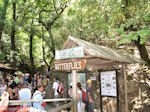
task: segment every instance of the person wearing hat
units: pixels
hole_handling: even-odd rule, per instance
[[[28,87],[28,83],[27,82],[23,82],[23,87],[19,92],[19,99],[22,100],[31,100],[31,91]],[[27,106],[31,106],[31,103],[28,103]]]
[[[87,81],[87,88],[86,93],[87,103],[86,107],[87,105],[87,112],[94,112],[94,97],[92,89],[92,82],[89,78]]]

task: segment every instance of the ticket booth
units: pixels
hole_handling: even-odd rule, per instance
[[[72,72],[70,73],[72,74],[68,75],[69,79],[68,83],[72,82],[73,86],[73,98],[75,103],[77,95],[76,91],[77,91],[76,85],[77,81],[81,81],[79,79],[80,73],[84,73],[85,73],[86,79],[90,79],[94,81],[93,85],[95,101],[95,107],[97,107],[97,111],[100,112],[108,112],[105,108],[105,100],[107,97],[111,99],[115,102],[114,105],[109,105],[115,109],[110,111],[113,112],[128,112],[128,100],[127,95],[126,74],[126,65],[132,63],[146,63],[141,59],[135,58],[133,55],[119,51],[106,47],[93,44],[83,40],[71,37],[69,37],[61,49],[62,50],[57,50],[55,54],[55,70],[57,71],[61,71]],[[83,80],[83,86],[86,86],[84,81],[86,80]],[[83,77],[83,74],[82,75],[81,77]],[[75,111],[76,112],[76,108]]]

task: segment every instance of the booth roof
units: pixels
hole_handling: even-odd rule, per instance
[[[85,51],[92,57],[94,57],[106,59],[112,60],[117,62],[130,63],[147,63],[144,60],[137,58],[133,55],[132,55],[129,53],[118,50],[117,50],[103,46],[97,45],[91,43],[80,39],[74,38],[70,36],[69,37],[67,41],[66,42],[63,47],[65,47],[65,44],[68,43],[68,42],[68,41],[72,40],[69,43],[69,44],[73,44],[72,43],[70,43],[72,42],[76,44],[78,46],[83,46]]]
[[[11,67],[7,66],[9,65],[3,64],[0,63],[0,69],[11,70],[15,71],[15,69]]]

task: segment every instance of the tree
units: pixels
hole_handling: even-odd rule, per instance
[[[16,50],[15,39],[16,27],[15,29],[16,25],[15,26],[16,22],[16,1],[12,1],[13,15],[13,23],[11,31],[11,48],[13,55],[13,61],[12,66],[16,67],[14,66],[16,66],[17,60],[15,56],[16,56],[16,52],[15,54]]]
[[[30,51],[29,49],[30,53],[30,57],[31,67],[31,75],[35,74],[34,73],[34,64],[33,51],[33,39],[34,35],[33,28],[32,23],[33,25],[33,20],[32,20],[30,32]]]
[[[0,43],[2,38],[2,34],[4,27],[5,23],[6,13],[8,6],[9,0],[3,0],[4,2],[4,4],[1,10],[0,11]]]
[[[64,1],[61,2],[61,3],[58,1],[54,0],[52,1],[48,1],[45,3],[44,4],[44,5],[40,11],[39,14],[38,22],[42,24],[43,26],[47,31],[49,35],[49,38],[51,42],[51,45],[50,50],[51,50],[53,54],[52,58],[49,63],[50,63],[50,66],[54,58],[55,54],[55,42],[52,32],[52,28],[55,23],[61,16],[67,6],[67,1],[62,2]],[[43,51],[44,53],[44,48]],[[44,16],[46,17],[43,17]],[[49,18],[46,18],[47,17]]]

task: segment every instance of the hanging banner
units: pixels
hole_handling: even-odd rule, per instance
[[[62,62],[59,63],[55,63],[55,70],[59,71],[63,71],[63,70],[67,71],[74,70],[84,70],[85,66],[85,60],[76,60],[72,61],[68,61],[64,62],[60,63]]]
[[[64,59],[75,58],[84,57],[84,53],[83,46],[78,46],[80,47],[76,47],[63,50],[56,50],[55,53],[55,59]]]
[[[117,96],[117,86],[116,81],[117,83],[116,78],[116,71],[104,71],[106,72],[101,72],[101,95],[106,96]]]

